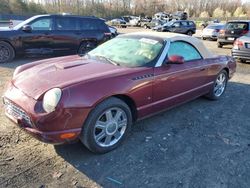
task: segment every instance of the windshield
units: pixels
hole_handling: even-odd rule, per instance
[[[170,26],[174,23],[176,22],[172,21],[171,21],[166,23],[165,22],[164,26]]]
[[[87,54],[91,57],[101,58],[107,60],[113,64],[119,65],[127,67],[134,67],[145,66],[149,63],[156,59],[160,52],[163,46],[163,42],[161,41],[145,37],[136,38],[134,37],[117,37],[99,46]]]
[[[34,16],[20,23],[14,27],[13,26],[13,30],[17,30],[24,26],[24,25],[28,25],[31,21],[38,17],[39,16]]]

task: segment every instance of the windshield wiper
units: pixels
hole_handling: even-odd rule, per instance
[[[108,58],[104,56],[96,55],[94,56],[100,59],[103,59],[108,62],[114,65],[119,66],[120,66],[120,64],[115,62],[109,58]]]

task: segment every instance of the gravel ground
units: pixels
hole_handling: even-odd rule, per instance
[[[34,139],[18,128],[5,117],[1,104],[0,112],[0,187],[80,187],[145,187],[194,188],[249,188],[250,182],[250,118],[249,114],[250,108],[250,102],[248,98],[250,94],[250,64],[238,64],[236,75],[230,80],[226,93],[220,101],[209,101],[202,97],[166,112],[136,123],[128,140],[120,147],[114,151],[103,155],[94,155],[84,148],[81,143],[57,146],[44,144]],[[24,58],[5,65],[0,65],[0,95],[2,95],[6,84],[11,78],[15,67],[36,60],[29,58]],[[215,42],[209,41],[204,41],[205,45],[217,54],[230,54],[230,48],[218,49]],[[121,29],[120,32],[128,32],[135,31],[135,29]]]

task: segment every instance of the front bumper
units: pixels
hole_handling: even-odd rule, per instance
[[[55,111],[48,114],[43,111],[41,105],[41,101],[37,101],[30,97],[26,95],[13,85],[10,86],[3,96],[3,100],[5,111],[6,116],[10,119],[21,128],[34,137],[39,140],[46,143],[57,144],[72,142],[78,140],[80,134],[82,129],[83,124],[90,110],[84,109],[79,108],[75,109],[74,108],[68,109],[61,106]]]

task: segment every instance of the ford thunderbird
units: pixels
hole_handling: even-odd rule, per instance
[[[17,67],[4,95],[3,99],[6,115],[19,126],[38,139],[44,142],[56,144],[66,143],[80,140],[91,151],[97,153],[104,153],[115,149],[127,137],[132,125],[136,121],[191,100],[201,96],[205,96],[213,100],[219,99],[225,91],[228,81],[233,75],[236,69],[236,63],[232,57],[213,55],[198,39],[185,35],[166,33],[147,32],[143,33],[133,33],[121,35],[97,47],[83,56],[71,56],[48,59],[35,62]]]

